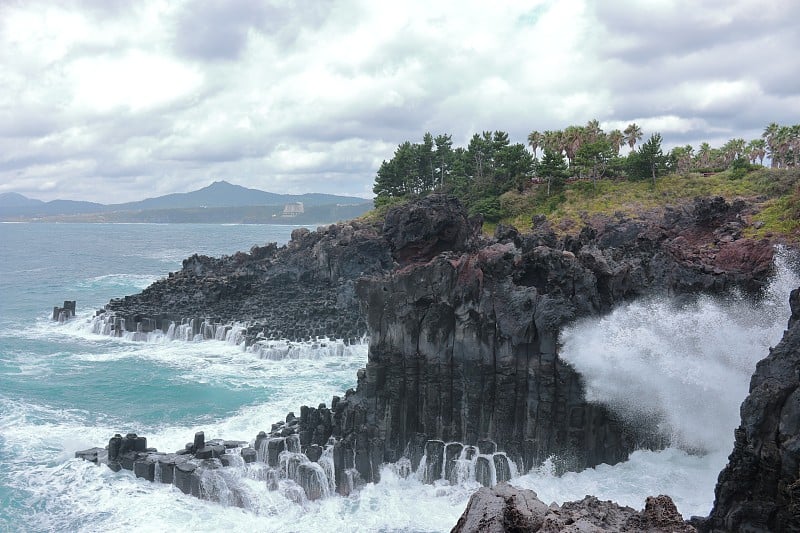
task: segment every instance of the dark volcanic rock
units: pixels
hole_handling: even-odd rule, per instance
[[[481,488],[470,499],[466,509],[450,533],[466,533],[545,532],[552,533],[564,531],[574,532],[588,531],[672,533],[695,532],[695,528],[685,523],[669,496],[647,497],[645,510],[638,512],[629,507],[623,507],[609,501],[601,501],[590,495],[578,502],[567,502],[560,506],[554,504],[547,506],[530,490],[516,488],[506,483],[499,483],[495,488]]]
[[[535,492],[523,489],[518,489],[506,483],[501,483],[492,489],[482,488],[472,495],[465,510],[450,533],[470,533],[474,532],[497,533],[503,533],[511,531],[538,531],[542,524],[545,516],[549,511],[548,506],[538,499]]]
[[[358,387],[334,403],[330,429],[318,430],[307,409],[298,429],[304,448],[313,440],[319,443],[332,436],[337,438],[337,487],[346,469],[355,468],[362,481],[376,481],[380,463],[407,458],[415,471],[431,442],[455,442],[478,447],[483,455],[503,451],[519,467],[526,470],[556,453],[568,469],[622,461],[635,447],[660,445],[651,428],[624,427],[606,408],[586,402],[581,376],[557,357],[558,334],[563,325],[580,316],[607,312],[622,301],[651,293],[689,293],[724,290],[735,286],[754,290],[762,286],[770,273],[772,254],[769,244],[744,240],[726,242],[715,249],[703,244],[722,226],[734,222],[739,209],[717,200],[671,211],[654,220],[602,220],[583,229],[578,236],[558,239],[544,222],[531,235],[522,235],[507,226],[497,230],[498,241],[480,240],[468,231],[458,233],[439,219],[441,212],[467,226],[465,212],[453,213],[460,205],[441,196],[424,202],[396,208],[387,219],[385,232],[401,268],[356,281],[356,292],[366,312],[370,338],[368,366],[358,373]],[[727,268],[715,263],[722,247],[735,244],[759,261],[726,259]],[[475,463],[486,485],[498,471],[492,457]],[[423,475],[429,481],[453,474],[436,465]],[[500,479],[508,476],[504,459],[498,459]],[[452,249],[431,256],[443,241]],[[442,453],[429,449],[435,461],[441,461]]]
[[[53,308],[52,320],[56,321],[61,322],[67,321],[75,316],[76,308],[76,301],[65,301],[62,307],[57,306]]]
[[[196,255],[184,260],[182,269],[153,284],[139,294],[111,301],[106,307],[104,320],[111,324],[115,335],[130,332],[168,331],[171,325],[190,325],[190,336],[200,335],[212,339],[218,328],[226,327],[226,333],[233,322],[249,324],[243,334],[248,345],[259,338],[272,339],[305,340],[319,336],[356,340],[366,333],[366,326],[354,296],[353,281],[360,276],[386,271],[393,266],[389,245],[383,238],[380,228],[356,221],[321,227],[317,231],[295,230],[289,243],[280,249],[273,243],[262,247],[254,246],[250,252],[219,258]]]
[[[720,474],[715,492],[715,503],[709,518],[703,525],[703,529],[717,531],[800,531],[800,288],[792,291],[790,301],[792,312],[789,327],[780,343],[758,364],[750,385],[750,393],[741,406],[741,426],[735,430],[735,443],[727,466]]]
[[[465,250],[481,228],[468,220],[464,209],[461,204],[455,197],[438,194],[434,194],[408,205],[399,206],[389,210],[385,218],[383,233],[391,247],[394,258],[402,265],[414,262],[427,261],[439,253],[446,250],[461,251]]]

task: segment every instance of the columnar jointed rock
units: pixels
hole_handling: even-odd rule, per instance
[[[578,502],[567,502],[560,506],[553,504],[549,506],[542,502],[533,491],[514,487],[506,483],[501,483],[492,489],[482,488],[471,497],[467,507],[451,533],[504,533],[509,532],[544,533],[590,531],[672,533],[694,532],[695,528],[685,523],[669,496],[648,497],[643,511],[638,512],[629,507],[623,507],[609,501],[600,501],[591,495]]]
[[[424,221],[425,210],[393,211],[384,228],[401,269],[358,281],[355,288],[366,310],[370,337],[369,361],[358,377],[358,387],[336,409],[334,435],[341,437],[339,445],[355,455],[355,466],[363,480],[374,480],[377,456],[390,463],[407,455],[414,467],[418,436],[425,440],[456,441],[471,445],[488,438],[525,470],[554,453],[564,458],[567,467],[576,468],[620,461],[636,446],[659,443],[644,441],[648,428],[623,428],[608,410],[585,401],[581,378],[556,355],[558,332],[563,325],[576,317],[609,311],[621,301],[650,293],[693,293],[699,291],[720,291],[737,285],[751,291],[762,286],[771,270],[772,249],[768,243],[738,239],[740,205],[718,200],[667,211],[663,216],[649,220],[599,220],[576,236],[559,239],[542,223],[529,235],[521,235],[512,228],[499,228],[495,241],[477,241],[474,235],[452,240],[449,252],[439,239],[421,237],[421,228],[440,226],[434,221]],[[459,219],[469,227],[462,212]],[[407,223],[409,236],[402,231]]]
[[[76,301],[64,301],[63,307],[54,306],[51,320],[62,322],[70,319],[74,317],[76,313]]]
[[[720,474],[715,493],[715,502],[710,517],[702,526],[704,530],[723,531],[800,531],[800,287],[792,292],[790,299],[792,314],[788,327],[781,341],[766,358],[759,362],[750,383],[750,393],[741,406],[741,426],[735,430],[735,443],[727,466]]]
[[[273,464],[265,464],[268,458],[244,442],[215,439],[206,441],[204,432],[198,432],[193,440],[176,453],[164,453],[148,447],[146,439],[131,432],[124,437],[118,434],[111,438],[106,448],[94,448],[76,452],[74,456],[98,464],[106,463],[113,471],[130,470],[137,477],[153,482],[173,485],[184,493],[229,505],[244,507],[252,498],[248,488],[241,480],[247,478],[266,481],[270,490],[284,489],[287,497],[299,502],[323,498],[331,494],[333,486],[333,467],[327,455],[319,454],[314,462],[298,451],[299,437],[295,432],[284,438],[269,438],[260,433],[256,440],[259,444],[281,440],[280,451]]]

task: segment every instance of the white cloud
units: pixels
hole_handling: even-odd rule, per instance
[[[172,59],[138,51],[132,51],[120,57],[109,56],[78,59],[69,66],[69,75],[74,85],[75,104],[83,108],[104,112],[120,108],[127,108],[135,112],[167,104],[188,95],[202,84],[202,75],[195,70]]]

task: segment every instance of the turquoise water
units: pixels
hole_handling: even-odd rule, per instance
[[[358,494],[299,505],[253,481],[254,500],[248,510],[227,507],[184,495],[173,487],[154,484],[73,458],[74,451],[105,444],[114,433],[134,431],[148,438],[148,445],[167,452],[180,449],[201,429],[207,437],[252,441],[255,435],[303,404],[316,405],[354,385],[356,371],[366,363],[366,347],[354,347],[341,356],[311,357],[278,361],[265,360],[226,342],[137,342],[91,334],[90,318],[109,299],[135,293],[179,266],[191,254],[223,255],[271,242],[287,242],[292,226],[69,224],[0,224],[0,531],[414,531],[450,531],[476,486],[423,485],[417,479],[399,479],[388,466],[382,470],[382,483],[366,486]],[[656,452],[636,452],[628,462],[555,477],[551,463],[514,479],[515,484],[534,489],[545,502],[578,499],[589,493],[640,508],[647,494],[671,494],[685,516],[709,512],[715,479],[731,447],[738,408],[757,360],[779,339],[788,316],[787,292],[800,283],[796,270],[782,263],[765,302],[754,306],[733,298],[726,302],[704,301],[695,309],[679,313],[667,303],[635,304],[599,321],[578,324],[565,333],[563,354],[586,375],[592,397],[626,411],[643,403],[652,412],[667,412],[675,433],[689,438],[708,428],[707,416],[718,421],[704,439],[717,444],[704,455],[690,455],[677,448]],[[52,307],[65,300],[77,300],[78,318],[64,325],[50,321]],[[644,365],[648,371],[626,373],[606,372],[610,360],[617,367]],[[702,408],[681,401],[703,386]],[[682,338],[685,331],[701,332],[699,340]],[[711,382],[725,391],[724,397],[706,386]],[[630,331],[641,343],[627,341]],[[633,390],[633,399],[619,391]],[[661,364],[657,354],[669,354]],[[639,391],[648,391],[647,403]]]
[[[182,259],[194,253],[222,255],[271,242],[286,243],[293,226],[43,224],[0,224],[0,451],[0,530],[21,531],[90,529],[100,525],[93,514],[78,513],[61,494],[57,472],[82,467],[69,460],[76,450],[104,444],[113,433],[132,431],[150,437],[150,445],[169,450],[180,448],[200,428],[212,436],[252,441],[259,429],[265,429],[302,403],[327,401],[353,384],[356,369],[364,364],[364,351],[335,360],[274,362],[257,360],[237,347],[220,342],[145,344],[92,335],[86,331],[88,317],[110,299],[139,291],[155,280],[179,268]],[[48,320],[53,306],[65,300],[77,300],[79,318],[69,324],[58,324]],[[325,375],[325,384],[306,385],[318,374]]]

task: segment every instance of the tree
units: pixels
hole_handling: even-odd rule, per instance
[[[562,141],[568,162],[571,167],[574,162],[575,157],[581,145],[584,141],[586,134],[585,128],[578,126],[568,126],[564,131],[562,137]]]
[[[662,174],[667,170],[667,158],[663,153],[661,146],[662,139],[660,133],[654,133],[640,148],[638,152],[631,153],[628,158],[628,168],[629,176],[633,179],[646,179],[651,176],[655,187],[657,177]]]
[[[794,168],[798,166],[798,161],[800,158],[800,125],[795,125],[788,127],[789,131],[788,135],[789,139],[788,145],[791,152],[791,164]]]
[[[530,153],[526,151],[525,146],[519,143],[503,146],[495,152],[495,181],[498,193],[506,192],[515,186],[520,193],[530,180],[533,163],[533,159]]]
[[[711,156],[711,148],[708,142],[702,142],[697,153],[696,159],[698,164],[701,168],[708,168],[710,164]]]
[[[543,151],[548,149],[552,151],[563,152],[563,132],[559,130],[554,131],[548,130],[543,133],[542,145]]]
[[[562,152],[553,150],[545,147],[541,161],[536,166],[536,174],[547,181],[547,195],[550,196],[551,188],[559,189],[563,186],[569,174],[568,168]]]
[[[536,153],[538,148],[542,146],[543,137],[542,134],[534,130],[528,135],[527,140],[533,154],[534,159],[536,159],[537,155]]]
[[[575,162],[577,166],[588,173],[592,180],[594,187],[596,187],[597,180],[604,176],[610,162],[615,156],[613,149],[610,142],[605,135],[599,135],[593,140],[582,144],[576,153]]]
[[[636,123],[630,123],[623,132],[625,136],[625,141],[630,147],[631,151],[633,153],[635,144],[642,138],[643,134],[641,129]]]
[[[493,146],[491,132],[485,131],[482,135],[474,134],[469,143],[467,150],[471,159],[472,171],[472,177],[481,183],[491,167],[491,160],[493,153]]]
[[[686,145],[681,147],[676,147],[670,152],[668,157],[670,169],[680,174],[686,174],[691,170],[694,150],[691,145]]]
[[[727,167],[731,165],[733,161],[744,155],[745,147],[746,145],[744,139],[738,138],[734,139],[730,139],[721,149],[723,157],[724,166]]]
[[[428,131],[424,134],[422,144],[417,145],[417,152],[418,174],[420,185],[420,191],[428,191],[433,189],[435,185],[434,154],[433,152],[434,144],[433,136]]]
[[[757,158],[759,160],[759,164],[763,166],[763,160],[766,154],[766,141],[763,139],[754,139],[749,142],[746,149],[746,152],[751,163],[754,164]]]
[[[591,142],[595,140],[603,133],[598,120],[597,119],[589,120],[584,128],[586,142]]]
[[[451,170],[453,156],[452,147],[452,136],[447,134],[440,134],[442,135],[437,135],[434,141],[436,147],[435,154],[435,158],[439,180],[438,187],[443,189],[445,182],[445,177],[449,175]]]
[[[780,153],[778,143],[778,137],[780,126],[774,122],[767,126],[762,134],[762,137],[766,142],[771,160],[771,167],[779,166],[779,162],[781,161]]]
[[[623,133],[619,129],[615,129],[608,133],[608,139],[614,151],[615,155],[619,155],[619,151],[621,146],[624,141],[625,137]]]

